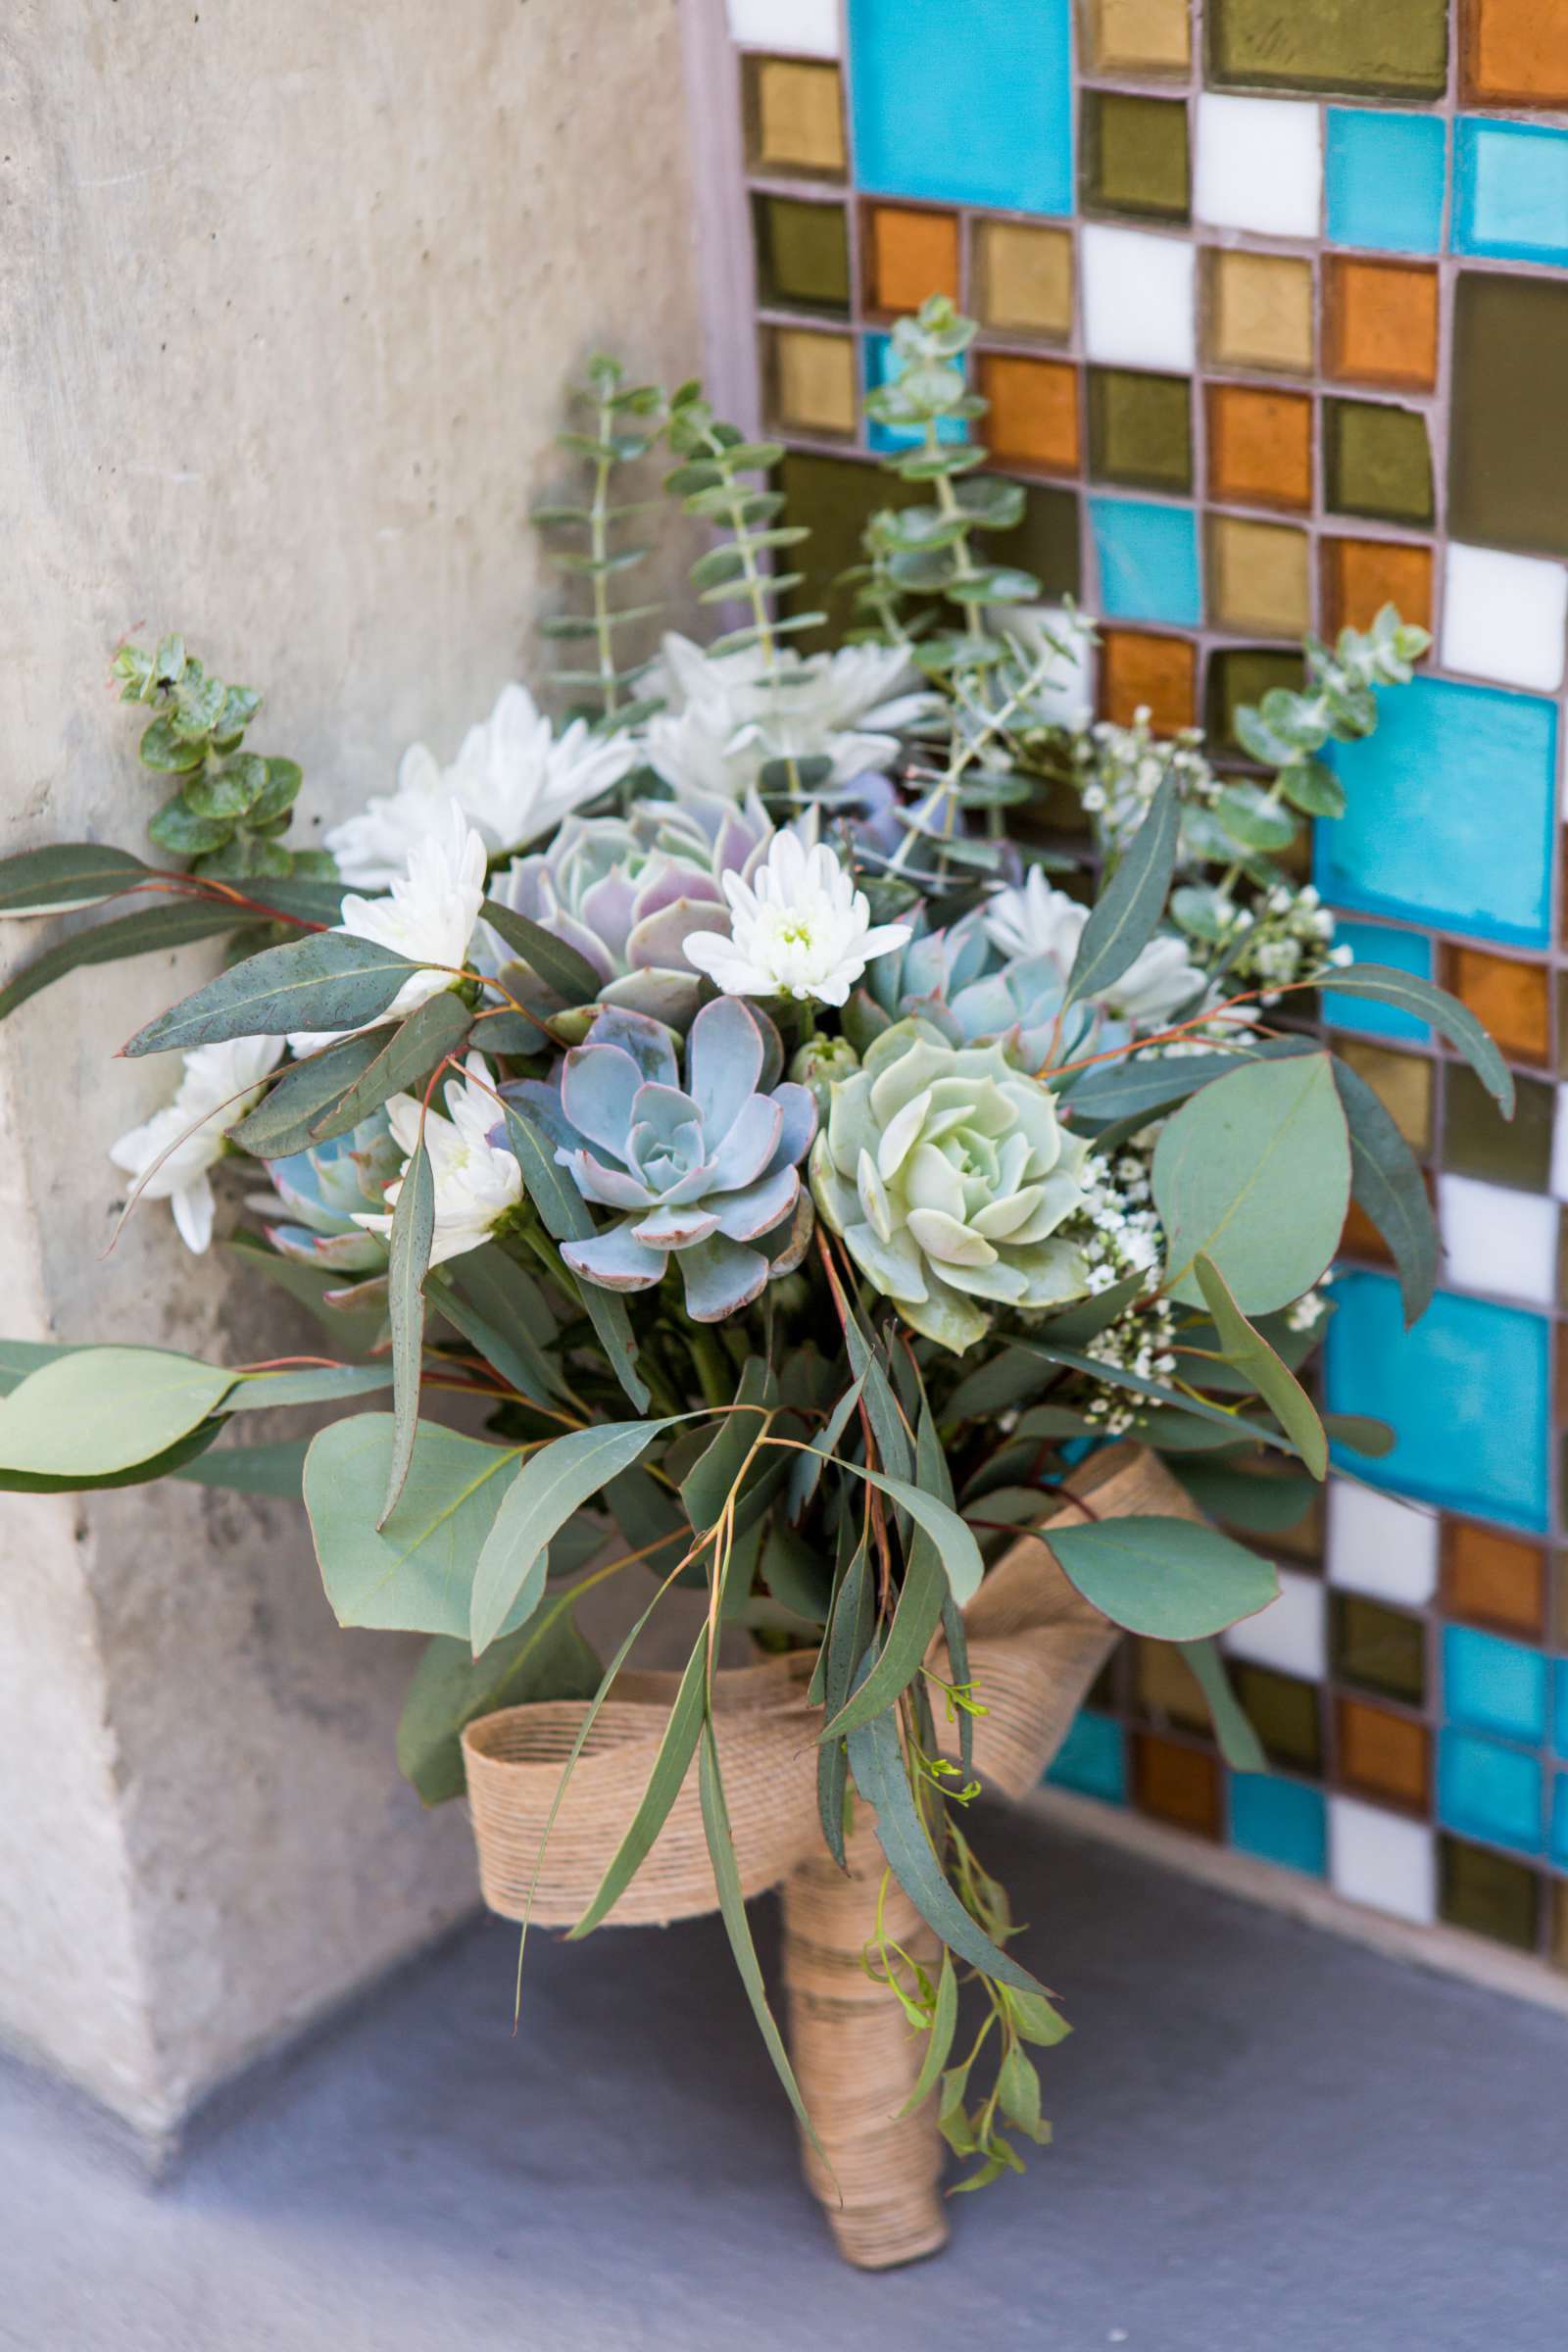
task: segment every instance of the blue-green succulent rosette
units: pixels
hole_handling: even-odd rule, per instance
[[[859,1070],[832,1085],[828,1119],[811,1152],[810,1177],[817,1207],[874,1288],[890,1298],[913,1330],[958,1353],[986,1335],[995,1309],[1024,1311],[1065,1304],[1088,1292],[1090,1271],[1081,1249],[1058,1230],[1085,1205],[1088,1142],[1063,1131],[1052,1091],[1011,1064],[1000,1044],[957,1048],[924,1020],[910,1018],[886,1030],[871,1044]]]
[[[798,1267],[811,1235],[811,1207],[799,1171],[816,1129],[816,1105],[806,1086],[780,1080],[782,1046],[767,1017],[743,999],[724,997],[698,1011],[686,1043],[683,1087],[672,1033],[653,1017],[613,1006],[600,1010],[583,1044],[566,1054],[550,1082],[524,1080],[505,1091],[536,1116],[584,1200],[619,1214],[591,1238],[562,1244],[562,1256],[575,1275],[611,1292],[631,1293],[655,1289],[674,1258],[683,1279],[686,1312],[698,1323],[715,1323],[756,1301],[766,1285]]]

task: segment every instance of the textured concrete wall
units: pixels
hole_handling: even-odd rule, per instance
[[[137,841],[160,791],[131,757],[136,724],[103,686],[109,649],[128,627],[180,627],[211,665],[267,691],[253,744],[304,760],[307,808],[323,819],[389,781],[398,753],[419,733],[445,754],[528,660],[539,577],[525,511],[557,469],[549,451],[564,369],[601,342],[666,379],[691,369],[698,350],[676,0],[11,0],[0,35],[0,838],[9,849],[63,835]],[[391,1737],[413,1647],[332,1625],[299,1511],[178,1488],[74,1499],[0,1498],[0,2027],[153,2134],[171,2129],[205,2088],[452,1920],[472,1898],[466,1828],[453,1811],[427,1819],[394,1777]],[[168,1068],[109,1058],[128,1030],[211,966],[201,950],[78,976],[0,1032],[0,1328],[24,1336],[127,1336],[252,1359],[298,1342],[269,1297],[183,1252],[161,1206],[143,1210],[107,1262],[100,1255],[121,1189],[104,1149],[164,1094]]]

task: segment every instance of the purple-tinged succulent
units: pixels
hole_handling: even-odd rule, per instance
[[[704,928],[728,933],[731,919],[721,881],[730,872],[747,880],[766,853],[773,829],[755,792],[741,804],[689,793],[677,801],[645,801],[627,818],[567,818],[549,849],[514,862],[491,882],[491,898],[545,927],[582,955],[604,981],[601,1000],[683,1028],[696,1010],[702,980],[685,956],[683,940]],[[512,952],[488,933],[507,987],[534,1011],[553,1011],[559,1001],[523,966],[511,962]]]
[[[806,1087],[779,1083],[783,1052],[769,1022],[743,1000],[721,997],[697,1012],[686,1047],[686,1086],[679,1086],[674,1040],[660,1022],[620,1006],[601,1009],[585,1042],[566,1054],[553,1084],[525,1080],[506,1091],[536,1115],[584,1200],[619,1212],[617,1221],[586,1240],[562,1244],[562,1255],[575,1274],[607,1290],[635,1293],[658,1285],[673,1254],[684,1278],[686,1311],[696,1322],[716,1322],[757,1299],[767,1283],[799,1265],[810,1235],[810,1206],[798,1170],[815,1130],[817,1110]]]
[[[300,1262],[360,1280],[386,1272],[388,1247],[382,1235],[365,1230],[356,1220],[359,1212],[385,1209],[384,1189],[402,1174],[404,1154],[383,1108],[350,1132],[308,1151],[266,1163],[276,1197],[256,1196],[252,1204],[270,1216],[281,1210],[289,1221],[268,1224],[269,1239],[280,1252]]]

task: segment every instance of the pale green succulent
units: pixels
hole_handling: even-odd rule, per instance
[[[1084,1203],[1088,1143],[1061,1131],[1054,1095],[1036,1079],[1011,1067],[1001,1046],[956,1047],[925,1021],[899,1022],[872,1042],[860,1070],[833,1085],[828,1119],[813,1148],[809,1175],[818,1208],[875,1288],[895,1300],[906,1320],[919,1333],[958,1352],[985,1334],[995,1306],[1027,1311],[1063,1303],[1086,1293],[1088,1270],[1081,1250],[1056,1232]]]

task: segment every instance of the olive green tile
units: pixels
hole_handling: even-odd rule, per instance
[[[1426,423],[1419,413],[1389,405],[1328,398],[1324,404],[1324,462],[1327,504],[1333,512],[1411,524],[1430,524],[1434,514],[1432,470]]]
[[[1089,380],[1089,417],[1091,467],[1095,477],[1132,486],[1178,492],[1190,491],[1193,481],[1190,379],[1119,369],[1091,368]]]
[[[1218,88],[1316,90],[1440,99],[1446,90],[1447,57],[1447,0],[1210,0],[1206,13],[1207,81]]]
[[[1443,1833],[1439,1839],[1439,1912],[1445,1922],[1532,1953],[1537,1949],[1540,1930],[1542,1885],[1538,1873],[1522,1863]]]
[[[1220,748],[1233,753],[1242,750],[1235,732],[1235,715],[1240,706],[1260,704],[1265,694],[1277,686],[1298,692],[1304,683],[1304,664],[1301,656],[1277,649],[1242,648],[1218,652],[1210,657],[1206,686],[1206,732]]]
[[[766,307],[803,307],[824,313],[847,314],[852,304],[847,215],[842,204],[818,203],[759,193],[752,198],[760,297]]]
[[[1516,1107],[1512,1120],[1505,1120],[1478,1077],[1466,1065],[1450,1064],[1446,1071],[1442,1165],[1449,1171],[1530,1191],[1544,1192],[1549,1187],[1554,1101],[1554,1088],[1544,1081],[1516,1077]]]
[[[1023,518],[1013,530],[989,534],[984,545],[1001,562],[1016,564],[1033,574],[1049,597],[1077,596],[1081,593],[1080,498],[1072,491],[1027,483]]]
[[[1461,271],[1454,303],[1452,417],[1448,474],[1449,526],[1455,537],[1485,546],[1568,555],[1568,468],[1546,455],[1559,449],[1568,403],[1568,284],[1563,279]]]
[[[1419,1707],[1425,1702],[1425,1628],[1421,1620],[1355,1593],[1336,1592],[1331,1594],[1331,1651],[1335,1678],[1348,1687],[1370,1690]]]
[[[1187,221],[1190,208],[1190,162],[1187,107],[1183,101],[1088,89],[1083,93],[1081,117],[1082,199],[1087,210],[1172,221]]]
[[[1324,1766],[1319,1686],[1250,1663],[1232,1661],[1231,1675],[1238,1697],[1270,1759],[1298,1772],[1318,1778]]]
[[[872,514],[881,509],[919,503],[929,495],[925,484],[906,483],[869,462],[792,451],[782,461],[774,481],[787,500],[782,521],[808,526],[811,537],[792,553],[792,566],[808,574],[801,586],[788,592],[782,600],[787,612],[823,612],[828,615],[828,627],[793,638],[805,651],[840,641],[851,620],[853,589],[834,585],[844,572],[863,560],[862,533]]]

